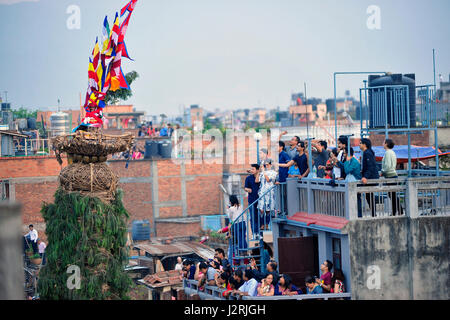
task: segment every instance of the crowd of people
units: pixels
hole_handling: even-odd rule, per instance
[[[149,122],[139,127],[138,136],[139,137],[172,137],[174,131],[178,129],[180,129],[180,125],[176,123],[175,127],[173,126],[169,123],[168,124],[164,123],[159,127],[154,127],[152,122]]]
[[[310,294],[333,293],[341,293],[345,292],[344,283],[345,279],[341,270],[337,269],[332,273],[333,263],[328,260],[324,261],[320,267],[321,277],[312,275],[306,277],[303,284],[294,285],[292,277],[288,274],[279,274],[277,262],[271,257],[262,271],[258,266],[255,259],[252,257],[247,265],[233,269],[222,248],[217,248],[213,259],[206,261],[195,262],[189,259],[183,261],[179,258],[175,270],[182,270],[182,275],[184,279],[192,280],[196,281],[199,290],[204,291],[206,286],[214,286],[222,289],[222,296],[227,299],[233,296],[238,299],[244,296],[269,296]]]
[[[327,141],[311,141],[312,159],[312,169],[309,168],[308,150],[308,142],[300,140],[299,136],[295,136],[286,144],[281,139],[284,132],[280,135],[277,164],[269,157],[267,149],[261,149],[259,163],[252,164],[248,171],[249,175],[245,178],[244,190],[248,194],[249,216],[249,226],[245,224],[246,219],[240,218],[244,209],[235,195],[230,196],[230,205],[227,211],[230,226],[218,232],[230,232],[235,235],[234,244],[241,249],[248,248],[245,237],[247,233],[247,227],[251,228],[254,239],[258,239],[262,231],[269,229],[271,218],[280,208],[276,203],[276,189],[274,185],[279,184],[284,191],[280,193],[279,199],[283,201],[285,206],[287,202],[284,182],[289,178],[301,179],[311,176],[315,178],[329,179],[331,185],[335,185],[336,181],[343,180],[350,182],[359,181],[363,184],[367,185],[371,179],[377,179],[381,176],[390,179],[398,177],[396,172],[397,160],[393,150],[394,142],[390,139],[386,139],[384,143],[385,153],[379,173],[370,139],[364,138],[360,139],[361,160],[357,159],[353,148],[349,146],[348,138],[344,136],[339,136],[337,148],[328,149]],[[393,215],[402,214],[403,210],[395,192],[390,192],[389,197],[392,203]],[[375,201],[373,193],[366,193],[366,199],[373,216],[375,214]],[[362,204],[361,195],[358,193],[358,216],[362,215]],[[278,172],[274,168],[278,166]]]
[[[370,185],[372,179],[385,178],[397,178],[397,159],[393,151],[394,143],[391,139],[385,139],[384,146],[386,151],[379,171],[370,139],[364,138],[360,139],[361,158],[357,159],[353,148],[349,146],[349,139],[344,136],[339,136],[337,148],[328,149],[327,141],[310,141],[312,153],[311,168],[309,164],[308,149],[308,141],[302,141],[295,135],[287,144],[280,140],[285,131],[279,136],[278,163],[268,157],[267,149],[261,149],[259,163],[252,164],[245,181],[244,188],[248,195],[249,213],[249,227],[242,217],[243,207],[236,195],[231,195],[227,213],[229,220],[226,227],[218,231],[227,234],[227,238],[234,238],[230,243],[227,254],[233,262],[234,270],[222,249],[217,249],[214,260],[195,264],[191,261],[184,260],[182,270],[186,279],[197,280],[200,289],[207,285],[224,288],[224,298],[231,294],[239,296],[245,295],[258,296],[329,293],[338,293],[345,292],[343,271],[338,268],[332,272],[333,264],[328,260],[324,261],[320,268],[322,275],[318,277],[313,275],[306,277],[302,288],[295,286],[288,274],[278,274],[277,264],[268,253],[269,246],[265,245],[262,254],[253,252],[249,257],[256,256],[261,258],[261,268],[258,267],[254,258],[244,259],[244,265],[235,262],[234,255],[236,251],[244,251],[248,248],[247,227],[251,228],[254,239],[260,239],[263,231],[268,229],[273,212],[277,212],[275,184],[280,184],[280,188],[285,187],[286,178],[302,179],[308,176],[315,178],[329,179],[332,186],[339,180],[352,182],[359,181],[365,185]],[[403,213],[395,192],[390,192],[389,196],[392,202],[393,215]],[[373,215],[375,215],[375,203],[373,194],[367,192],[365,196]],[[361,195],[358,193],[358,215],[361,215]]]
[[[350,182],[360,181],[362,184],[370,186],[370,180],[377,179],[381,177],[392,179],[398,178],[397,170],[397,158],[393,149],[395,144],[392,139],[386,139],[383,144],[385,151],[380,171],[377,164],[374,151],[372,149],[372,143],[370,139],[366,138],[360,139],[359,145],[361,152],[361,158],[357,159],[353,148],[349,146],[349,141],[347,136],[340,136],[338,139],[337,148],[328,149],[327,141],[311,141],[312,159],[311,158],[312,168],[309,168],[308,149],[308,142],[300,140],[299,136],[294,136],[289,142],[287,147],[283,141],[279,140],[279,160],[278,165],[279,169],[278,173],[280,182],[286,181],[286,177],[302,179],[307,176],[311,176],[315,178],[329,179],[332,186],[335,185],[336,181],[343,180]],[[403,214],[403,209],[400,204],[395,191],[388,194],[392,204],[392,215]],[[366,193],[366,199],[373,217],[376,210],[374,193]],[[360,194],[358,194],[358,215],[362,216],[362,202]],[[283,132],[280,136],[280,138],[287,132]]]

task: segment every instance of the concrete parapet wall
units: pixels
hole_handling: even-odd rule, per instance
[[[350,221],[346,227],[349,236],[350,248],[352,298],[359,300],[418,299],[445,300],[449,299],[450,270],[449,265],[449,252],[450,216],[441,216],[437,217],[421,217],[413,219],[406,217],[395,217],[371,219],[361,219]]]

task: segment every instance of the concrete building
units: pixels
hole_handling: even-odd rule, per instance
[[[260,125],[265,123],[266,119],[266,109],[260,108],[254,108],[256,109],[252,109],[249,111],[248,120],[251,121],[257,121]]]
[[[204,110],[197,105],[191,105],[189,109],[185,109],[184,112],[184,121],[187,127],[194,129],[194,131],[202,131],[203,129],[203,118]]]
[[[145,112],[140,111],[136,111],[133,105],[114,105],[112,106],[106,106],[103,111],[103,114],[106,119],[108,119],[108,123],[103,125],[105,129],[111,128],[120,129],[132,129],[137,127],[141,123],[144,116]]]
[[[437,91],[437,99],[441,102],[450,102],[450,74],[449,76],[449,81],[447,82],[440,81],[440,87]]]

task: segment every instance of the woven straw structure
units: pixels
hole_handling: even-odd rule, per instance
[[[100,129],[96,128],[90,128],[90,131],[78,131],[74,134],[58,136],[52,139],[52,144],[56,154],[58,162],[62,165],[62,161],[60,154],[65,152],[71,157],[75,159],[82,157],[89,157],[89,160],[80,160],[88,163],[92,162],[105,161],[108,154],[112,154],[125,151],[130,150],[134,142],[134,136],[130,134],[119,136],[104,135]]]
[[[107,155],[132,149],[134,141],[134,136],[130,134],[119,136],[104,135],[99,128],[91,128],[88,132],[82,131],[78,131],[74,134],[59,136],[52,139],[52,143],[59,163],[62,164],[61,153],[67,153],[69,165],[61,170],[59,178],[59,183],[62,189],[69,193],[74,192],[78,192],[83,195],[93,197],[97,197],[105,203],[109,203],[115,199],[119,177],[106,165]]]
[[[95,196],[106,202],[112,201],[115,197],[115,193],[119,179],[117,175],[109,168],[107,164],[103,162],[104,163],[93,163],[89,164],[77,163],[68,166],[61,170],[59,177],[60,186],[67,192],[79,192],[83,195]]]

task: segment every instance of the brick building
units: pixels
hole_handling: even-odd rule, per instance
[[[221,158],[209,158],[203,162],[201,158],[187,163],[176,163],[170,159],[136,160],[130,162],[127,169],[125,160],[109,160],[108,163],[120,178],[119,186],[124,192],[123,202],[130,215],[130,225],[132,220],[148,219],[151,224],[152,236],[164,237],[171,236],[197,235],[201,227],[201,216],[222,214],[224,203],[228,199],[220,187],[220,183],[227,186],[228,181],[236,181],[233,191],[240,192],[245,206],[242,178],[243,179],[250,163],[256,162],[256,144],[253,138],[247,137],[241,140],[236,138],[231,164],[224,163]],[[43,202],[53,202],[53,197],[58,185],[58,178],[60,171],[68,162],[63,158],[62,168],[54,157],[44,157],[0,158],[0,182],[8,191],[9,199],[21,202],[24,228],[31,223],[35,224],[37,230],[42,234],[45,230],[44,220],[40,212]],[[238,179],[229,179],[231,176]]]

